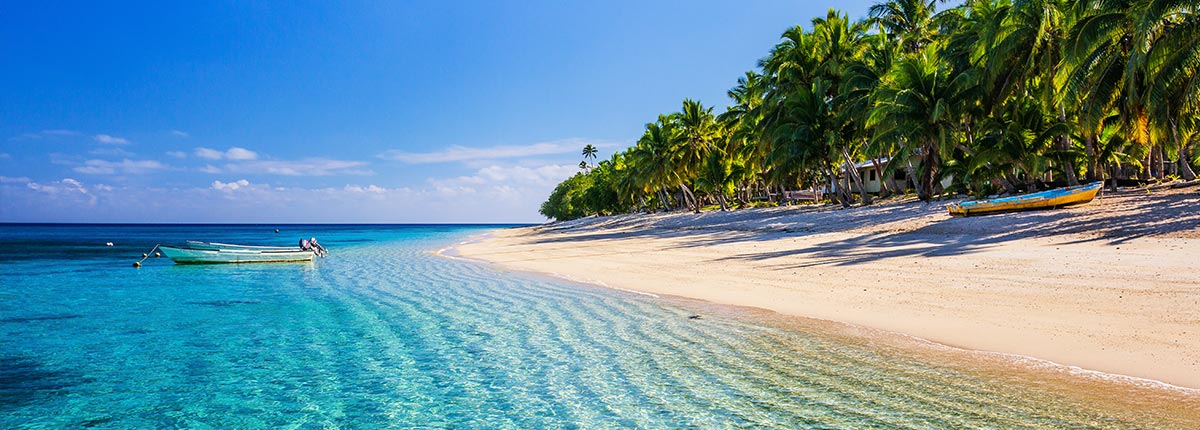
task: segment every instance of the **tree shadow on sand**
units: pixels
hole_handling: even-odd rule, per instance
[[[766,241],[824,233],[865,232],[792,249],[715,258],[710,261],[759,261],[801,255],[812,261],[797,267],[820,265],[853,265],[886,258],[919,256],[932,258],[974,253],[1005,242],[1032,237],[1063,238],[1062,244],[1094,242],[1117,245],[1139,238],[1157,236],[1175,236],[1200,237],[1200,198],[1193,193],[1170,193],[1143,195],[1131,192],[1098,201],[1090,205],[1056,210],[1021,212],[966,218],[949,218],[939,204],[909,203],[841,210],[822,210],[783,208],[651,217],[616,217],[564,228],[545,228],[546,232],[565,232],[562,236],[534,235],[534,244],[586,244],[593,241],[636,239],[672,239],[669,246],[686,248],[758,241]],[[885,224],[915,219],[924,218],[918,227],[886,231]]]

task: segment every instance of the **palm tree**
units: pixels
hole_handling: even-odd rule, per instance
[[[594,161],[597,157],[598,153],[598,149],[592,144],[586,144],[582,151],[582,155],[585,163],[589,159]]]
[[[738,174],[729,157],[725,156],[719,149],[710,153],[708,158],[703,165],[696,180],[697,189],[705,192],[716,199],[722,212],[729,209],[725,196],[733,192],[736,178]]]
[[[1168,158],[1183,178],[1195,178],[1193,163],[1200,163],[1200,151],[1191,151],[1200,141],[1200,0],[970,0],[935,15],[936,0],[888,0],[873,5],[867,23],[854,23],[835,10],[813,21],[811,33],[798,26],[787,29],[756,71],[747,72],[728,93],[732,103],[719,117],[699,102],[685,99],[681,111],[664,115],[648,125],[636,145],[589,169],[599,154],[591,144],[584,148],[581,172],[558,186],[542,212],[560,218],[662,206],[699,210],[701,203],[692,189],[728,210],[730,194],[745,204],[753,189],[783,188],[823,182],[838,189],[837,200],[848,206],[854,197],[846,191],[854,180],[870,202],[854,164],[869,159],[884,176],[904,168],[924,201],[940,193],[941,178],[954,177],[949,189],[980,195],[1003,189],[1012,193],[1020,182],[1032,188],[1044,175],[1061,173],[1071,183],[1080,171],[1091,179],[1132,174],[1162,178],[1168,173]]]
[[[1197,45],[1197,11],[1200,1],[1192,0],[1085,0],[1077,2],[1073,11],[1078,18],[1069,35],[1066,53],[1072,66],[1058,78],[1067,98],[1084,101],[1087,112],[1084,123],[1088,138],[1099,135],[1102,123],[1112,110],[1116,110],[1125,129],[1123,135],[1131,146],[1124,151],[1144,158],[1143,167],[1148,169],[1151,176],[1161,178],[1165,173],[1162,163],[1164,144],[1175,146],[1177,151],[1187,146],[1174,143],[1182,127],[1188,127],[1188,114],[1194,112],[1196,88],[1195,77],[1200,49]],[[1098,164],[1101,160],[1094,158],[1090,162]]]
[[[1197,118],[1200,114],[1200,2],[1194,0],[1173,2],[1162,1],[1148,2],[1139,30],[1149,38],[1153,37],[1153,44],[1146,50],[1143,60],[1148,83],[1144,97],[1151,117],[1159,120],[1151,125],[1161,141],[1173,148],[1176,155],[1180,177],[1193,181],[1197,176],[1189,163],[1187,137],[1198,129]]]
[[[666,191],[667,185],[678,185],[680,176],[676,154],[674,150],[678,139],[678,130],[672,118],[666,115],[660,115],[656,122],[646,124],[644,134],[638,141],[633,151],[634,163],[635,167],[633,171],[642,178],[642,184],[645,192],[657,194],[664,210],[669,207],[669,195]]]
[[[937,35],[937,31],[933,21],[935,14],[935,4],[937,0],[892,0],[872,5],[868,11],[870,23],[881,26],[891,38],[899,43],[905,53],[916,53],[932,42]]]
[[[841,111],[846,100],[840,96],[848,70],[856,64],[868,47],[867,40],[867,26],[865,22],[851,23],[846,15],[830,9],[825,18],[813,19],[814,33],[818,41],[815,53],[820,60],[821,78],[827,81],[829,85],[824,96],[829,104],[828,108],[833,114]],[[858,187],[863,204],[869,204],[871,199],[858,170],[855,166],[855,155],[862,149],[861,141],[857,137],[861,134],[862,124],[853,117],[834,114],[825,118],[830,122],[825,125],[829,130],[826,144],[830,145],[830,154],[835,158],[840,158],[841,169],[847,181],[853,181]],[[849,198],[845,198],[842,204],[849,204]]]
[[[751,71],[738,79],[736,86],[726,93],[735,104],[727,107],[725,112],[716,117],[722,127],[725,140],[722,150],[735,161],[741,183],[741,189],[745,191],[745,198],[739,191],[738,198],[744,205],[749,199],[751,184],[762,176],[765,169],[763,147],[756,142],[755,134],[761,120],[763,99],[766,83],[764,75]]]
[[[680,169],[679,174],[680,181],[679,185],[685,194],[692,194],[690,189],[687,184],[687,178],[694,176],[696,170],[700,169],[710,153],[714,151],[716,142],[719,136],[720,129],[716,123],[711,107],[705,108],[702,103],[689,99],[684,99],[681,112],[674,116],[679,132],[679,143],[675,146]],[[698,213],[700,209],[700,205],[692,195],[694,211]]]
[[[826,96],[830,86],[828,81],[820,78],[818,72],[821,65],[817,50],[819,41],[815,34],[805,32],[800,26],[786,30],[781,37],[782,41],[773,48],[769,56],[760,62],[767,79],[757,140],[764,156],[766,178],[770,184],[784,188],[797,186],[805,182],[811,182],[822,176],[832,187],[835,176],[829,166],[829,151],[826,125],[830,122],[824,117],[830,113]]]
[[[880,33],[863,38],[863,43],[866,47],[861,56],[850,65],[844,74],[839,96],[839,113],[843,122],[855,124],[851,138],[860,141],[860,151],[870,154],[869,158],[878,173],[885,177],[892,172],[891,156],[895,151],[896,142],[888,140],[871,140],[874,130],[865,120],[869,115],[874,103],[874,94],[884,77],[891,69],[898,53],[894,47],[888,40],[886,33]],[[881,192],[891,193],[889,181],[881,179]],[[886,156],[888,161],[882,161]]]
[[[950,65],[938,61],[938,52],[936,46],[927,48],[922,54],[899,61],[877,89],[876,103],[867,123],[877,129],[874,139],[890,139],[901,142],[903,147],[897,157],[919,156],[921,161],[915,169],[920,175],[916,181],[918,196],[924,201],[929,201],[937,191],[937,186],[942,177],[943,156],[952,155],[957,146],[959,119],[955,114],[964,110],[965,95],[973,90],[975,80],[971,71],[955,73]]]

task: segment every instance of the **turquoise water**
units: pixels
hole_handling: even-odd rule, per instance
[[[1157,417],[1095,407],[1040,387],[966,372],[832,336],[738,319],[704,306],[576,284],[437,256],[430,252],[495,227],[445,226],[285,226],[278,236],[266,226],[0,226],[0,428],[529,428],[1138,428],[1151,426]],[[315,236],[331,250],[330,257],[310,264],[175,266],[165,259],[149,259],[140,270],[129,266],[156,243],[181,243],[185,239],[288,245],[300,237]],[[703,319],[688,319],[699,308]]]

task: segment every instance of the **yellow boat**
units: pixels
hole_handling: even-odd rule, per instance
[[[1018,196],[992,199],[969,201],[947,205],[949,215],[966,216],[1015,211],[1043,209],[1049,209],[1087,203],[1093,200],[1103,185],[1102,181],[1083,185],[1056,189]]]

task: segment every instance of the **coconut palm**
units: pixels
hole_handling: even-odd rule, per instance
[[[716,122],[711,107],[705,108],[702,103],[689,99],[685,99],[680,112],[673,116],[679,132],[678,136],[679,140],[675,148],[679,169],[678,174],[680,188],[693,199],[693,210],[698,213],[700,209],[699,203],[695,198],[688,185],[688,178],[694,176],[708,157],[710,153],[716,150],[715,146],[720,134],[720,129]]]
[[[1074,182],[1074,174],[1084,172],[1090,179],[1133,174],[1163,178],[1172,160],[1179,176],[1193,179],[1200,152],[1192,150],[1200,141],[1200,0],[971,0],[936,14],[936,0],[893,0],[874,4],[866,24],[851,22],[843,12],[831,11],[813,21],[810,32],[798,26],[787,29],[756,70],[745,74],[728,93],[732,104],[720,115],[697,101],[685,100],[680,111],[658,116],[633,147],[589,168],[598,156],[593,146],[585,147],[581,172],[558,186],[542,212],[557,218],[658,207],[701,208],[697,193],[727,209],[729,195],[745,203],[753,189],[785,188],[822,183],[839,191],[833,196],[843,204],[851,203],[850,180],[863,189],[863,203],[870,201],[852,164],[869,159],[884,176],[905,169],[923,201],[939,195],[943,177],[954,177],[949,189],[978,195],[1038,186],[1038,181],[1053,174]]]
[[[935,39],[937,31],[933,21],[936,10],[936,0],[892,0],[872,5],[867,12],[871,23],[882,27],[891,38],[899,43],[905,53],[918,53]]]
[[[595,146],[591,144],[586,144],[582,151],[582,155],[584,158],[584,162],[587,162],[587,160],[595,160],[598,154],[598,150]]]
[[[764,170],[762,146],[757,144],[755,134],[761,120],[763,99],[766,86],[764,75],[751,71],[738,79],[736,86],[726,93],[735,104],[727,107],[725,112],[717,116],[717,121],[721,125],[725,143],[720,147],[738,168],[738,180],[741,184],[738,196],[739,201],[744,204],[750,200],[751,185],[761,178]]]
[[[965,95],[974,89],[976,79],[971,71],[955,73],[950,65],[938,61],[937,47],[928,47],[923,53],[900,61],[884,79],[877,90],[876,103],[867,123],[877,129],[874,139],[893,139],[905,147],[901,155],[917,155],[920,161],[914,170],[919,174],[916,181],[918,197],[927,202],[939,191],[937,187],[942,177],[941,168],[945,157],[957,150],[959,119],[955,114],[964,110]]]

